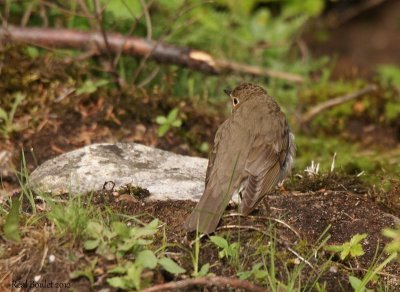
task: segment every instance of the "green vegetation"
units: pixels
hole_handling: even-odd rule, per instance
[[[349,255],[352,257],[362,256],[364,253],[362,246],[360,242],[365,239],[368,235],[368,234],[363,233],[365,234],[357,234],[353,236],[349,242],[345,242],[344,244],[337,246],[332,245],[325,247],[326,250],[335,252],[340,253],[340,258],[341,260],[345,260]]]
[[[276,225],[271,221],[268,225],[267,230],[245,235],[244,231],[217,232],[214,236],[204,239],[197,234],[194,241],[194,251],[190,247],[191,243],[175,244],[168,243],[168,236],[175,234],[175,230],[165,231],[160,221],[149,216],[124,216],[114,208],[119,206],[113,202],[109,207],[94,202],[103,195],[95,192],[84,199],[77,194],[64,200],[54,199],[43,196],[46,208],[39,214],[25,211],[29,201],[27,197],[21,197],[22,201],[16,200],[6,207],[0,218],[4,237],[15,242],[23,242],[31,238],[37,240],[43,236],[57,238],[61,241],[48,241],[50,251],[60,257],[65,246],[74,246],[76,250],[74,258],[80,265],[68,276],[72,279],[86,278],[94,289],[96,280],[100,273],[108,285],[124,290],[140,290],[152,285],[156,273],[167,273],[174,276],[185,275],[195,277],[212,276],[214,270],[225,262],[229,264],[232,273],[242,280],[248,280],[274,291],[296,291],[302,289],[314,289],[325,292],[326,282],[319,279],[332,268],[338,268],[338,263],[333,260],[333,256],[328,257],[324,256],[324,250],[332,251],[339,254],[342,261],[346,260],[350,267],[340,271],[348,274],[349,284],[357,291],[370,291],[366,288],[372,280],[375,288],[378,284],[385,288],[387,284],[380,278],[379,273],[397,257],[398,245],[398,230],[386,229],[384,234],[394,240],[386,246],[387,258],[381,261],[382,256],[378,256],[360,279],[357,269],[353,271],[351,267],[354,259],[363,255],[365,250],[361,244],[368,234],[355,234],[348,242],[334,246],[326,244],[330,238],[327,228],[314,245],[310,245],[303,241],[298,243],[293,250],[281,242]],[[37,228],[46,222],[54,223],[54,227],[44,235],[36,232]],[[202,256],[204,252],[215,252],[214,262]],[[60,258],[59,261],[69,261],[72,259]],[[186,261],[192,258],[192,266]],[[173,260],[170,255],[175,255]]]
[[[26,96],[20,93],[21,92],[16,92],[14,95],[14,100],[12,104],[11,108],[9,112],[5,112],[7,111],[1,107],[0,108],[0,132],[4,138],[9,138],[11,133],[15,132],[23,130],[22,129],[20,125],[16,122],[14,120],[15,114],[16,112],[18,107],[25,98]]]
[[[156,119],[157,124],[161,125],[160,126],[158,130],[158,135],[161,137],[165,135],[172,127],[178,128],[182,125],[182,121],[178,117],[178,110],[179,109],[175,108],[169,112],[167,116],[158,116]]]

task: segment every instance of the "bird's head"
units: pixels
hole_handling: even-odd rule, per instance
[[[234,112],[245,102],[253,97],[263,95],[267,95],[267,92],[261,87],[257,85],[250,83],[243,83],[239,85],[233,90],[225,89],[224,91],[230,98],[232,102],[232,112]]]

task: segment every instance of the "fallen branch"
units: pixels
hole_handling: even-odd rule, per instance
[[[81,50],[96,51],[100,54],[117,54],[121,52],[127,55],[131,55],[139,57],[145,57],[149,55],[149,58],[161,63],[175,64],[192,69],[212,74],[219,74],[229,72],[245,73],[251,75],[282,79],[291,82],[299,83],[304,81],[303,77],[298,75],[285,72],[272,70],[256,66],[241,64],[226,60],[219,60],[214,58],[206,52],[182,47],[175,46],[161,42],[135,37],[130,37],[115,33],[107,33],[106,36],[100,32],[87,32],[65,29],[34,28],[18,27],[10,26],[6,28],[0,28],[0,38],[5,39],[10,39],[18,42],[22,42],[47,48],[76,49]]]
[[[264,216],[259,216],[245,215],[238,213],[230,213],[222,217],[237,217],[250,218],[262,221],[266,220],[270,220],[274,221],[283,225],[293,232],[300,240],[301,238],[301,237],[299,233],[295,228],[291,226],[287,223],[282,220],[276,218]]]
[[[368,85],[362,89],[355,92],[351,93],[331,99],[319,104],[316,106],[312,108],[306,113],[304,115],[301,120],[301,124],[303,125],[307,124],[317,115],[321,113],[321,112],[333,107],[344,103],[351,100],[359,98],[370,92],[377,90],[377,86],[375,85]]]
[[[256,285],[252,284],[251,282],[234,278],[222,277],[217,276],[215,277],[205,277],[193,279],[187,279],[179,281],[173,282],[169,282],[164,284],[156,285],[152,287],[142,290],[142,292],[152,292],[168,290],[184,289],[193,286],[209,286],[228,287],[236,289],[243,289],[247,291],[261,292],[265,292],[266,289]]]

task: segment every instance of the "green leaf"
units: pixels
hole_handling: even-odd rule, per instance
[[[95,92],[98,88],[107,84],[108,84],[108,81],[104,79],[101,79],[94,82],[92,80],[88,79],[76,90],[76,94],[78,95],[83,94],[90,94]]]
[[[165,124],[161,126],[160,126],[158,130],[158,136],[161,137],[165,135],[168,131],[170,129],[170,125],[169,124]]]
[[[158,260],[159,264],[168,272],[176,275],[179,274],[184,273],[186,270],[181,267],[176,263],[172,260],[166,257],[164,257]]]
[[[2,108],[0,108],[0,120],[2,120],[7,121],[8,119],[8,115],[6,111]]]
[[[324,1],[322,0],[305,0],[299,1],[295,0],[293,1],[287,1],[285,6],[284,4],[283,14],[286,16],[292,16],[302,14],[306,14],[310,16],[316,16],[321,13],[324,7]]]
[[[157,234],[157,228],[153,226],[147,225],[147,226],[131,230],[130,235],[134,237],[136,239],[138,239],[142,237],[146,237],[154,235],[156,232]]]
[[[196,276],[197,277],[202,277],[207,275],[209,271],[210,265],[211,264],[207,263],[203,265],[202,265],[201,269],[199,271]]]
[[[209,144],[207,142],[203,142],[199,147],[199,151],[203,152],[204,153],[210,152],[209,151]]]
[[[11,208],[7,216],[6,217],[3,229],[4,235],[6,239],[18,242],[20,241],[19,224],[19,215],[20,203],[19,199],[13,199]]]
[[[245,280],[251,277],[252,275],[252,271],[245,271],[243,272],[238,272],[237,275],[238,275],[240,280]]]
[[[182,125],[182,121],[179,119],[177,120],[174,121],[174,123],[173,121],[171,125],[174,127],[178,127],[177,128],[181,126]]]
[[[70,273],[69,276],[72,279],[77,279],[81,277],[86,277],[90,282],[92,286],[94,282],[94,275],[93,273],[94,267],[97,262],[97,260],[95,260],[93,266],[86,267],[84,270],[77,270]]]
[[[352,246],[359,243],[360,242],[368,236],[368,234],[364,233],[362,234],[357,234],[352,237],[350,241],[350,246]]]
[[[100,239],[96,239],[92,240],[86,240],[84,243],[84,248],[87,250],[92,250],[97,248],[98,247],[100,243]]]
[[[229,245],[227,241],[222,237],[218,236],[211,236],[210,239],[214,244],[223,249],[225,249],[229,247]]]
[[[167,121],[166,117],[162,116],[157,116],[156,119],[156,123],[162,125],[166,123]]]
[[[107,283],[111,286],[117,288],[126,289],[128,288],[126,284],[126,281],[122,278],[124,277],[113,277],[108,279],[107,278]]]
[[[351,285],[354,290],[354,291],[358,291],[361,292],[365,291],[365,287],[362,287],[362,280],[359,279],[353,276],[349,276],[349,281]]]
[[[400,67],[399,67],[392,65],[382,65],[380,66],[379,66],[377,71],[379,76],[383,82],[387,84],[391,82],[395,85],[395,86],[400,87]]]
[[[146,225],[146,227],[153,229],[157,229],[159,224],[159,220],[157,219],[153,219],[151,222]]]
[[[114,17],[120,20],[129,20],[129,19],[133,20],[135,16],[137,16],[141,13],[142,9],[142,8],[139,1],[114,0],[102,0],[102,3],[106,5],[106,11],[111,13],[115,16]]]
[[[89,221],[86,228],[86,233],[89,237],[96,238],[101,238],[102,233],[103,231],[103,227],[100,223],[93,221]]]
[[[25,49],[28,56],[32,58],[37,58],[39,54],[39,52],[38,48],[37,48],[33,46],[27,46]]]
[[[392,239],[392,241],[387,244],[384,250],[390,254],[392,254],[398,252],[400,252],[400,224],[399,226],[398,224],[397,229],[391,229],[387,228],[382,231],[383,235],[387,237]]]
[[[351,250],[350,249],[349,243],[346,243],[341,246],[343,247],[341,252],[340,255],[341,260],[343,260],[349,255]]]
[[[132,285],[138,290],[140,290],[141,286],[141,276],[143,269],[141,266],[135,264],[131,264],[127,270],[126,280],[127,279],[129,279],[130,285],[131,287]]]
[[[108,273],[119,274],[125,274],[127,270],[126,269],[125,267],[121,266],[117,266],[108,270]]]
[[[327,246],[323,249],[335,252],[340,253],[340,259],[343,260],[350,254],[353,258],[354,257],[360,256],[364,254],[363,246],[359,243],[369,235],[365,233],[363,234],[357,234],[352,237],[349,242],[345,242],[344,244],[336,246],[334,245]]]
[[[157,259],[153,251],[149,250],[144,250],[139,253],[135,262],[136,264],[140,265],[145,268],[154,269],[157,265]]]
[[[350,248],[350,253],[352,257],[355,257],[364,255],[364,252],[363,247],[359,244],[355,244],[357,245],[352,246],[351,250]]]
[[[126,252],[130,250],[136,245],[138,245],[137,241],[136,240],[132,238],[127,240],[122,243],[119,243],[118,246],[118,251]]]
[[[171,123],[176,120],[178,114],[178,110],[179,109],[175,108],[171,110],[168,115],[167,120]]]
[[[97,88],[93,82],[92,80],[86,80],[78,89],[77,87],[76,94],[78,95],[87,93],[89,94],[95,92]]]
[[[116,234],[124,238],[129,237],[130,231],[130,229],[125,223],[117,221],[116,222],[112,222],[112,230],[116,232]]]

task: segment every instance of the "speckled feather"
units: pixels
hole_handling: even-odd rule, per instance
[[[294,137],[290,132],[285,116],[280,110],[279,106],[271,96],[259,86],[249,83],[245,83],[240,85],[230,94],[231,98],[238,98],[241,102],[236,106],[234,106],[232,115],[220,126],[216,134],[213,148],[210,154],[205,184],[205,190],[200,200],[192,213],[185,222],[185,229],[189,232],[198,228],[201,233],[212,233],[216,228],[225,209],[235,190],[240,188],[242,200],[239,208],[241,213],[248,214],[256,207],[263,197],[272,191],[276,185],[290,173],[295,153]]]

